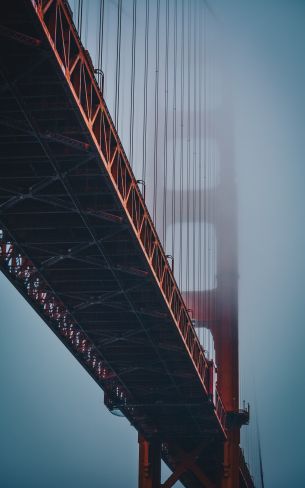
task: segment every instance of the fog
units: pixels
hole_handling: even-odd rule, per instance
[[[304,28],[305,4],[301,1],[250,1],[215,2],[216,11],[222,20],[228,37],[233,81],[235,124],[235,148],[237,175],[239,226],[239,301],[241,377],[242,395],[258,406],[266,487],[304,486],[305,480],[303,437],[305,431],[300,418],[305,406],[304,385],[304,286],[304,184],[305,180],[304,147],[305,100],[304,93],[305,69],[303,55],[305,36]]]
[[[227,205],[231,190],[227,193],[228,169],[237,191],[238,243],[230,241],[238,250],[240,350],[240,397],[251,404],[251,426],[243,428],[242,443],[249,463],[257,472],[257,422],[260,430],[266,488],[301,487],[305,485],[303,412],[305,408],[303,347],[305,343],[304,265],[305,233],[303,228],[305,209],[304,183],[305,69],[304,59],[305,31],[305,1],[289,0],[216,0],[210,3],[213,13],[205,9],[203,16],[191,21],[198,29],[189,42],[192,51],[197,41],[206,43],[206,48],[181,69],[182,29],[176,31],[176,71],[179,81],[174,99],[174,2],[170,2],[168,21],[169,50],[168,75],[164,50],[166,42],[166,21],[165,2],[161,3],[159,60],[158,87],[158,111],[156,119],[156,47],[154,41],[156,25],[156,2],[151,2],[151,28],[148,35],[147,118],[146,151],[143,151],[145,44],[144,22],[138,22],[136,59],[134,135],[130,140],[130,54],[132,39],[132,0],[123,0],[120,106],[118,117],[118,131],[137,178],[146,180],[146,200],[167,253],[174,256],[176,279],[184,292],[217,287],[217,237],[214,230],[216,188],[222,183],[221,201],[218,192],[217,205]],[[103,405],[104,394],[1,274],[1,319],[3,398],[1,409],[4,487],[70,487],[104,486],[108,488],[133,487],[137,482],[137,434],[126,420],[112,416]],[[117,1],[106,1],[103,60],[102,65],[105,75],[105,99],[115,119],[115,52]],[[97,66],[98,1],[91,0],[88,16],[84,17],[83,40]],[[138,2],[138,17],[145,19],[145,2]],[[197,92],[196,98],[188,98],[188,84]],[[181,25],[182,9],[177,9],[177,23]],[[204,68],[201,72],[196,62],[201,56]],[[156,175],[154,161],[162,161]],[[200,206],[205,203],[205,215],[200,215]],[[187,18],[187,1],[183,6]]]

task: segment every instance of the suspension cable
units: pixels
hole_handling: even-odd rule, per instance
[[[164,130],[164,164],[163,187],[163,244],[166,249],[166,234],[167,212],[167,187],[168,167],[167,169],[168,161],[168,69],[169,47],[169,0],[166,0],[166,15],[165,50],[165,87],[164,85],[165,93]]]
[[[196,289],[196,266],[197,262],[196,255],[196,223],[197,205],[196,207],[197,193],[197,167],[196,169],[197,161],[197,156],[196,152],[197,148],[197,111],[198,107],[197,98],[197,82],[196,78],[197,74],[197,61],[196,57],[197,53],[196,47],[197,49],[197,25],[196,21],[197,17],[196,6],[196,0],[194,0],[193,32],[194,37],[193,40],[193,86],[194,91],[193,96],[193,167],[192,190],[193,192],[192,207],[193,237],[192,235],[193,245],[193,267],[192,272],[193,278],[193,282],[192,286],[194,299],[194,309],[197,310],[197,300],[195,291]]]
[[[146,0],[145,15],[145,47],[144,70],[144,93],[143,116],[143,135],[142,152],[143,150],[142,159],[142,178],[145,182],[146,178],[147,154],[147,110],[148,88],[148,74],[149,52],[148,48],[149,44],[148,42],[149,40],[149,0]]]
[[[187,68],[188,72],[187,77],[187,175],[186,180],[187,216],[187,233],[186,240],[187,238],[186,251],[186,288],[187,294],[189,291],[189,281],[190,259],[190,163],[191,165],[190,156],[190,108],[190,100],[191,96],[190,92],[191,88],[191,26],[191,2],[188,2],[188,12],[187,16],[188,22],[187,49]]]
[[[203,11],[203,69],[204,77],[203,75],[204,91],[203,109],[204,137],[204,202],[203,209],[204,217],[203,215],[204,229],[204,289],[206,292],[204,296],[204,301],[203,305],[206,312],[208,304],[207,293],[208,288],[207,273],[207,190],[208,192],[207,183],[207,46],[206,23],[206,10],[204,6]]]
[[[172,162],[172,176],[173,180],[172,203],[172,244],[171,246],[172,250],[172,254],[175,258],[175,234],[176,212],[176,158],[177,150],[176,146],[177,142],[177,116],[176,112],[177,90],[177,0],[175,0],[174,5],[174,52],[173,75],[173,139]]]
[[[100,0],[99,17],[98,39],[98,58],[97,62],[98,72],[98,78],[99,84],[101,87],[101,82],[103,82],[102,78],[101,80],[103,68],[103,49],[104,27],[104,0]]]
[[[82,36],[82,22],[83,4],[83,0],[78,0],[78,6],[77,23],[77,29],[80,39]]]
[[[159,106],[159,58],[160,24],[160,0],[157,0],[156,21],[155,46],[155,93],[154,97],[155,113],[154,141],[154,177],[153,200],[153,219],[156,226],[157,222],[156,223],[157,216],[157,209],[158,187],[158,140]]]
[[[120,75],[121,53],[121,30],[122,8],[122,0],[118,0],[117,17],[117,27],[116,60],[116,72],[115,95],[115,125],[118,131],[119,113],[120,91]]]
[[[132,35],[132,59],[131,78],[131,82],[130,95],[131,99],[130,110],[130,143],[129,160],[132,165],[133,163],[134,139],[134,107],[135,103],[134,99],[135,89],[135,79],[136,57],[136,40],[137,24],[136,26],[137,18],[137,0],[133,0],[133,12]]]
[[[181,0],[181,68],[180,73],[181,93],[180,116],[180,186],[180,209],[179,207],[180,214],[179,223],[180,221],[179,230],[179,271],[179,286],[181,290],[183,286],[183,220],[184,200],[183,196],[184,184],[184,125],[183,127],[184,119],[184,81],[185,59],[184,52],[185,36],[185,32],[184,5],[184,0]]]

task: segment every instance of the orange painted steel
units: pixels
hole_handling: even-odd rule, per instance
[[[112,120],[94,75],[93,65],[88,52],[84,50],[71,18],[69,9],[65,0],[31,0],[58,62],[65,76],[72,93],[102,160],[128,218],[132,226],[177,327],[206,393],[208,392],[208,364],[196,333],[192,325],[191,319],[176,282],[155,228],[148,211]],[[225,422],[225,412],[221,403],[219,403],[218,416],[224,435],[226,435]]]
[[[169,315],[184,345],[186,357],[202,398],[199,407],[207,417],[208,428],[206,433],[209,443],[209,454],[214,450],[212,460],[218,463],[214,471],[209,465],[209,458],[200,455],[200,466],[191,462],[192,454],[202,447],[197,437],[194,443],[186,441],[182,450],[178,424],[178,443],[167,443],[168,439],[154,439],[158,432],[155,424],[149,425],[138,407],[128,389],[95,346],[63,301],[56,294],[40,270],[12,238],[10,230],[0,225],[0,263],[6,274],[23,295],[32,305],[109,396],[109,405],[120,408],[128,418],[139,419],[133,423],[140,433],[140,462],[139,483],[141,488],[160,488],[159,471],[161,456],[178,476],[179,469],[183,473],[182,480],[185,486],[193,488],[198,486],[232,488],[242,487],[253,488],[253,482],[239,447],[239,428],[228,428],[228,414],[238,409],[238,396],[235,392],[238,384],[238,364],[235,359],[239,346],[233,347],[237,339],[236,295],[232,297],[226,286],[225,272],[234,270],[236,263],[231,263],[228,255],[220,248],[220,265],[224,278],[220,298],[223,302],[221,321],[222,331],[215,331],[215,343],[220,365],[219,387],[215,394],[215,405],[208,400],[211,387],[210,362],[206,359],[180,292],[135,178],[94,75],[94,69],[89,55],[82,45],[74,25],[68,4],[65,0],[24,0],[23,4],[30,8],[38,21],[43,40],[6,30],[1,34],[23,43],[29,43],[36,49],[47,44],[68,88],[80,116],[82,127],[88,132],[102,163],[101,172],[105,173],[120,204],[123,217],[100,210],[101,219],[120,225],[127,221],[136,239],[146,270],[129,267],[128,272],[137,276],[146,276],[150,274],[161,295]],[[48,130],[43,133],[36,130],[36,136],[39,141],[54,141],[89,153],[91,145]],[[224,334],[226,327],[233,335],[229,351],[226,346]],[[15,121],[5,120],[1,122],[14,129]],[[83,214],[93,215],[94,211],[89,209],[80,209]],[[11,90],[18,101],[18,89],[12,86]],[[229,473],[234,461],[235,479]],[[16,130],[28,131],[19,124]],[[148,434],[147,439],[142,438],[143,431]],[[18,195],[13,197],[14,202],[20,199]],[[160,313],[159,317],[164,318],[165,314]],[[156,402],[153,407],[161,407]],[[170,404],[167,409],[176,407]],[[22,110],[22,101],[18,105]],[[56,176],[60,181],[60,173]],[[191,408],[191,400],[187,399]],[[31,117],[26,120],[31,123]],[[157,318],[159,312],[154,312]]]
[[[138,488],[160,488],[161,484],[161,446],[159,440],[154,440],[148,441],[141,435],[139,435],[139,469]]]

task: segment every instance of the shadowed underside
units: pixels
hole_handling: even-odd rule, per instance
[[[65,2],[35,2],[16,0],[6,6],[1,18],[0,67],[0,181],[0,215],[1,269],[53,331],[104,390],[108,407],[120,409],[145,439],[162,444],[162,456],[172,469],[181,467],[180,479],[187,487],[218,486],[222,477],[223,447],[227,433],[225,410],[217,392],[212,402],[210,395],[210,367],[197,338],[181,296],[100,91],[95,81],[89,56],[82,48]],[[246,466],[241,458],[241,486],[253,486]],[[192,453],[189,464],[180,464],[186,453]]]

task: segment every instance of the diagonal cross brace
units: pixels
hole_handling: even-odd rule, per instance
[[[204,488],[215,488],[215,486],[203,472],[200,467],[196,463],[198,458],[205,446],[205,442],[201,442],[192,452],[186,452],[176,446],[175,445],[175,450],[177,450],[181,460],[177,465],[173,473],[169,477],[161,486],[161,488],[171,488],[181,477],[186,471],[191,471],[203,485]]]

